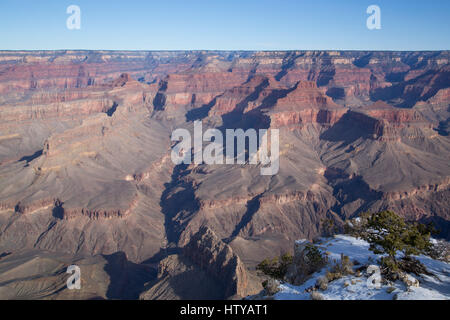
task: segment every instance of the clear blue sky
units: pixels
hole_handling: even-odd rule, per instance
[[[175,50],[200,49],[241,50],[335,49],[366,50],[431,50],[450,49],[450,0],[444,0],[292,0],[229,0],[225,1],[211,0],[69,0],[0,0],[0,49],[109,49],[138,50]],[[366,26],[366,9],[371,3],[381,7],[381,30],[368,30]],[[66,29],[67,7],[73,3],[81,8],[81,30],[70,30]]]

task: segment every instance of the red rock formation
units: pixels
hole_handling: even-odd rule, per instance
[[[367,114],[375,118],[385,120],[391,124],[399,126],[410,123],[419,122],[425,122],[424,118],[415,110],[410,109],[396,108],[381,101],[377,101],[377,102],[369,106],[362,109]]]
[[[316,83],[311,81],[300,81],[296,86],[295,90],[291,91],[286,97],[282,98],[277,101],[277,108],[282,109],[293,109],[313,107],[319,108],[330,107],[337,107],[330,97],[326,96],[322,91],[318,89]]]
[[[331,98],[325,95],[322,91],[318,89],[315,82],[307,81],[300,81],[294,90],[285,97],[278,100],[275,106],[271,112],[271,124],[275,127],[302,125],[309,123],[315,123],[323,125],[332,125],[338,121],[347,110],[346,108],[339,107]]]
[[[322,219],[330,218],[337,222],[365,210],[376,210],[390,207],[412,219],[433,218],[445,226],[448,220],[449,141],[447,135],[449,88],[448,52],[324,52],[318,51],[262,52],[114,52],[57,51],[53,52],[0,52],[0,227],[0,246],[13,250],[34,246],[44,249],[84,254],[105,253],[122,250],[136,262],[143,262],[168,248],[189,244],[185,254],[204,269],[206,277],[226,278],[226,295],[244,295],[246,288],[245,272],[239,259],[251,265],[282,249],[297,237],[313,238],[322,232]],[[193,119],[202,119],[205,127],[235,127],[280,128],[280,172],[274,177],[261,177],[259,165],[174,166],[170,159],[171,133],[176,128],[191,128]],[[194,236],[204,224],[214,231],[217,240],[206,230]],[[57,227],[48,229],[50,220]],[[227,239],[228,245],[217,239]]]

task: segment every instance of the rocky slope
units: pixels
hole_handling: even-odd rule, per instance
[[[159,263],[157,279],[153,282],[148,284],[149,289],[141,293],[141,299],[221,299],[242,298],[260,291],[262,287],[256,276],[248,272],[240,259],[226,243],[222,242],[208,227],[202,227],[191,239],[189,243],[178,253],[171,254]],[[197,285],[201,283],[201,288]]]
[[[346,219],[368,210],[392,209],[412,220],[432,221],[440,228],[442,236],[449,238],[450,179],[448,122],[450,117],[450,52],[336,52],[308,51],[286,52],[168,52],[68,51],[24,52],[0,51],[0,252],[44,251],[64,255],[89,257],[124,252],[131,263],[155,265],[161,263],[178,275],[191,271],[211,280],[211,289],[221,297],[245,296],[246,267],[251,269],[262,259],[290,249],[294,239],[315,237],[326,231],[326,221],[332,220],[337,227]],[[173,165],[170,156],[172,131],[177,128],[193,129],[193,121],[202,121],[204,128],[231,129],[235,128],[280,129],[280,170],[276,176],[260,176],[260,165]],[[169,277],[161,276],[145,298],[190,297],[190,293],[176,293]],[[243,262],[232,267],[214,260],[210,269],[205,268],[216,249]],[[203,225],[218,237],[219,248],[215,248],[207,236],[202,236],[196,246],[191,245]],[[220,270],[229,270],[226,286],[214,280]],[[187,255],[178,252],[187,245]],[[203,297],[206,291],[191,294]]]

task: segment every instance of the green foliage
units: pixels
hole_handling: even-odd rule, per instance
[[[256,269],[269,276],[276,279],[283,279],[287,271],[288,266],[292,263],[293,259],[292,255],[286,253],[278,257],[276,257],[270,260],[269,259],[265,259],[257,265]]]
[[[382,270],[385,275],[394,273],[398,273],[400,270],[400,268],[398,263],[396,260],[389,256],[385,256],[380,259],[380,262]],[[388,277],[391,278],[393,277]]]
[[[293,263],[289,265],[289,267],[283,279],[288,282],[295,285],[299,285],[303,283],[314,273],[321,270],[327,263],[327,256],[323,255],[319,248],[313,244],[305,242],[297,244],[294,250],[295,251],[295,255],[293,259]]]
[[[339,227],[336,225],[334,220],[330,218],[326,218],[321,220],[321,229],[323,230],[323,234],[326,236],[330,237],[339,232]]]
[[[401,252],[407,257],[411,255],[415,255],[429,252],[432,247],[430,240],[432,230],[430,226],[426,226],[418,223],[408,223],[401,217],[391,211],[385,211],[375,214],[367,214],[363,217],[366,219],[357,232],[359,236],[369,242],[370,246],[370,250],[377,254],[387,254],[381,260],[382,265],[392,271],[399,270],[399,265],[396,259],[396,253]]]
[[[395,260],[396,251],[402,251],[405,247],[404,238],[407,231],[407,226],[405,222],[401,217],[390,211],[384,211],[373,215],[367,220],[367,234],[366,239],[370,244],[370,250],[377,254],[386,254]]]
[[[312,270],[316,271],[321,269],[322,267],[326,265],[327,261],[327,258],[323,256],[322,252],[314,245],[312,244],[307,244],[305,248],[305,259],[308,263]]]
[[[426,225],[419,223],[414,223],[409,225],[409,227],[405,235],[404,241],[405,245],[405,249],[404,251],[406,256],[415,255],[423,253],[427,254],[431,252],[432,248],[432,244],[430,241],[431,234],[436,232],[432,225]]]

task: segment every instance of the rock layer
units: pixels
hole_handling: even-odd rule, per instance
[[[65,51],[26,52],[7,51],[0,54],[0,252],[35,249],[91,256],[123,251],[133,263],[164,263],[170,270],[171,277],[162,276],[145,297],[189,296],[174,291],[170,278],[183,282],[186,274],[200,272],[205,279],[211,279],[211,291],[218,290],[221,297],[246,295],[250,276],[244,268],[252,268],[263,259],[290,249],[290,242],[300,238],[311,239],[327,231],[325,221],[333,221],[338,228],[344,220],[366,211],[392,209],[411,220],[432,221],[440,228],[444,237],[449,237],[449,135],[450,101],[449,52],[362,52],[328,51],[218,52],[212,51],[152,52]],[[204,129],[280,129],[280,170],[276,176],[260,176],[260,165],[173,165],[170,156],[172,131],[177,128],[192,130],[195,120],[202,121]],[[217,280],[218,275],[226,275],[226,285]],[[205,292],[191,293],[204,297]]]

